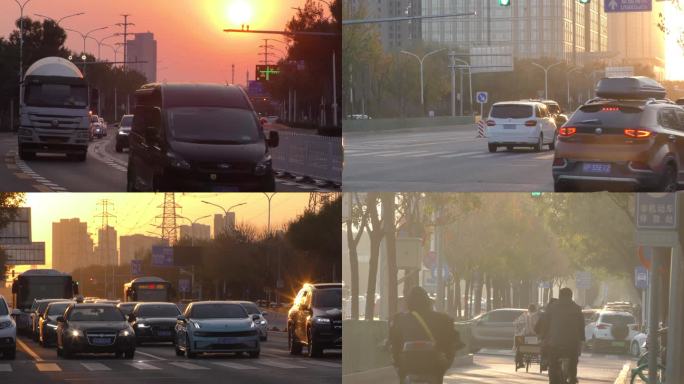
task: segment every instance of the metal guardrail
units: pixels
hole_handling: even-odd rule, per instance
[[[273,166],[276,171],[288,173],[297,176],[302,176],[338,184],[342,183],[343,154],[341,137],[329,137],[279,131],[280,143],[278,147],[272,149]]]

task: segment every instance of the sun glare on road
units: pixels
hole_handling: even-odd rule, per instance
[[[666,76],[667,80],[684,80],[684,51],[679,44],[678,39],[682,31],[684,31],[684,21],[681,17],[681,12],[677,10],[675,6],[669,3],[665,4],[664,15],[674,15],[672,16],[666,16],[666,24],[672,33],[666,35],[666,45],[665,49],[666,61]]]

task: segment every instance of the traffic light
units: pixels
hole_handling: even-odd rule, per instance
[[[582,4],[589,4],[591,0],[580,0],[578,1]]]
[[[498,0],[500,6],[510,6],[510,0]]]

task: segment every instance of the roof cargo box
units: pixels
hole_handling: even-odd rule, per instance
[[[638,76],[632,77],[624,77],[604,78],[599,81],[596,88],[596,96],[603,98],[640,100],[652,98],[659,99],[664,99],[666,96],[666,90],[661,84],[654,80],[647,77]]]

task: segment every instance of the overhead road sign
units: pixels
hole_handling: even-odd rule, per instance
[[[647,12],[652,11],[652,0],[604,0],[604,8],[605,12]]]

